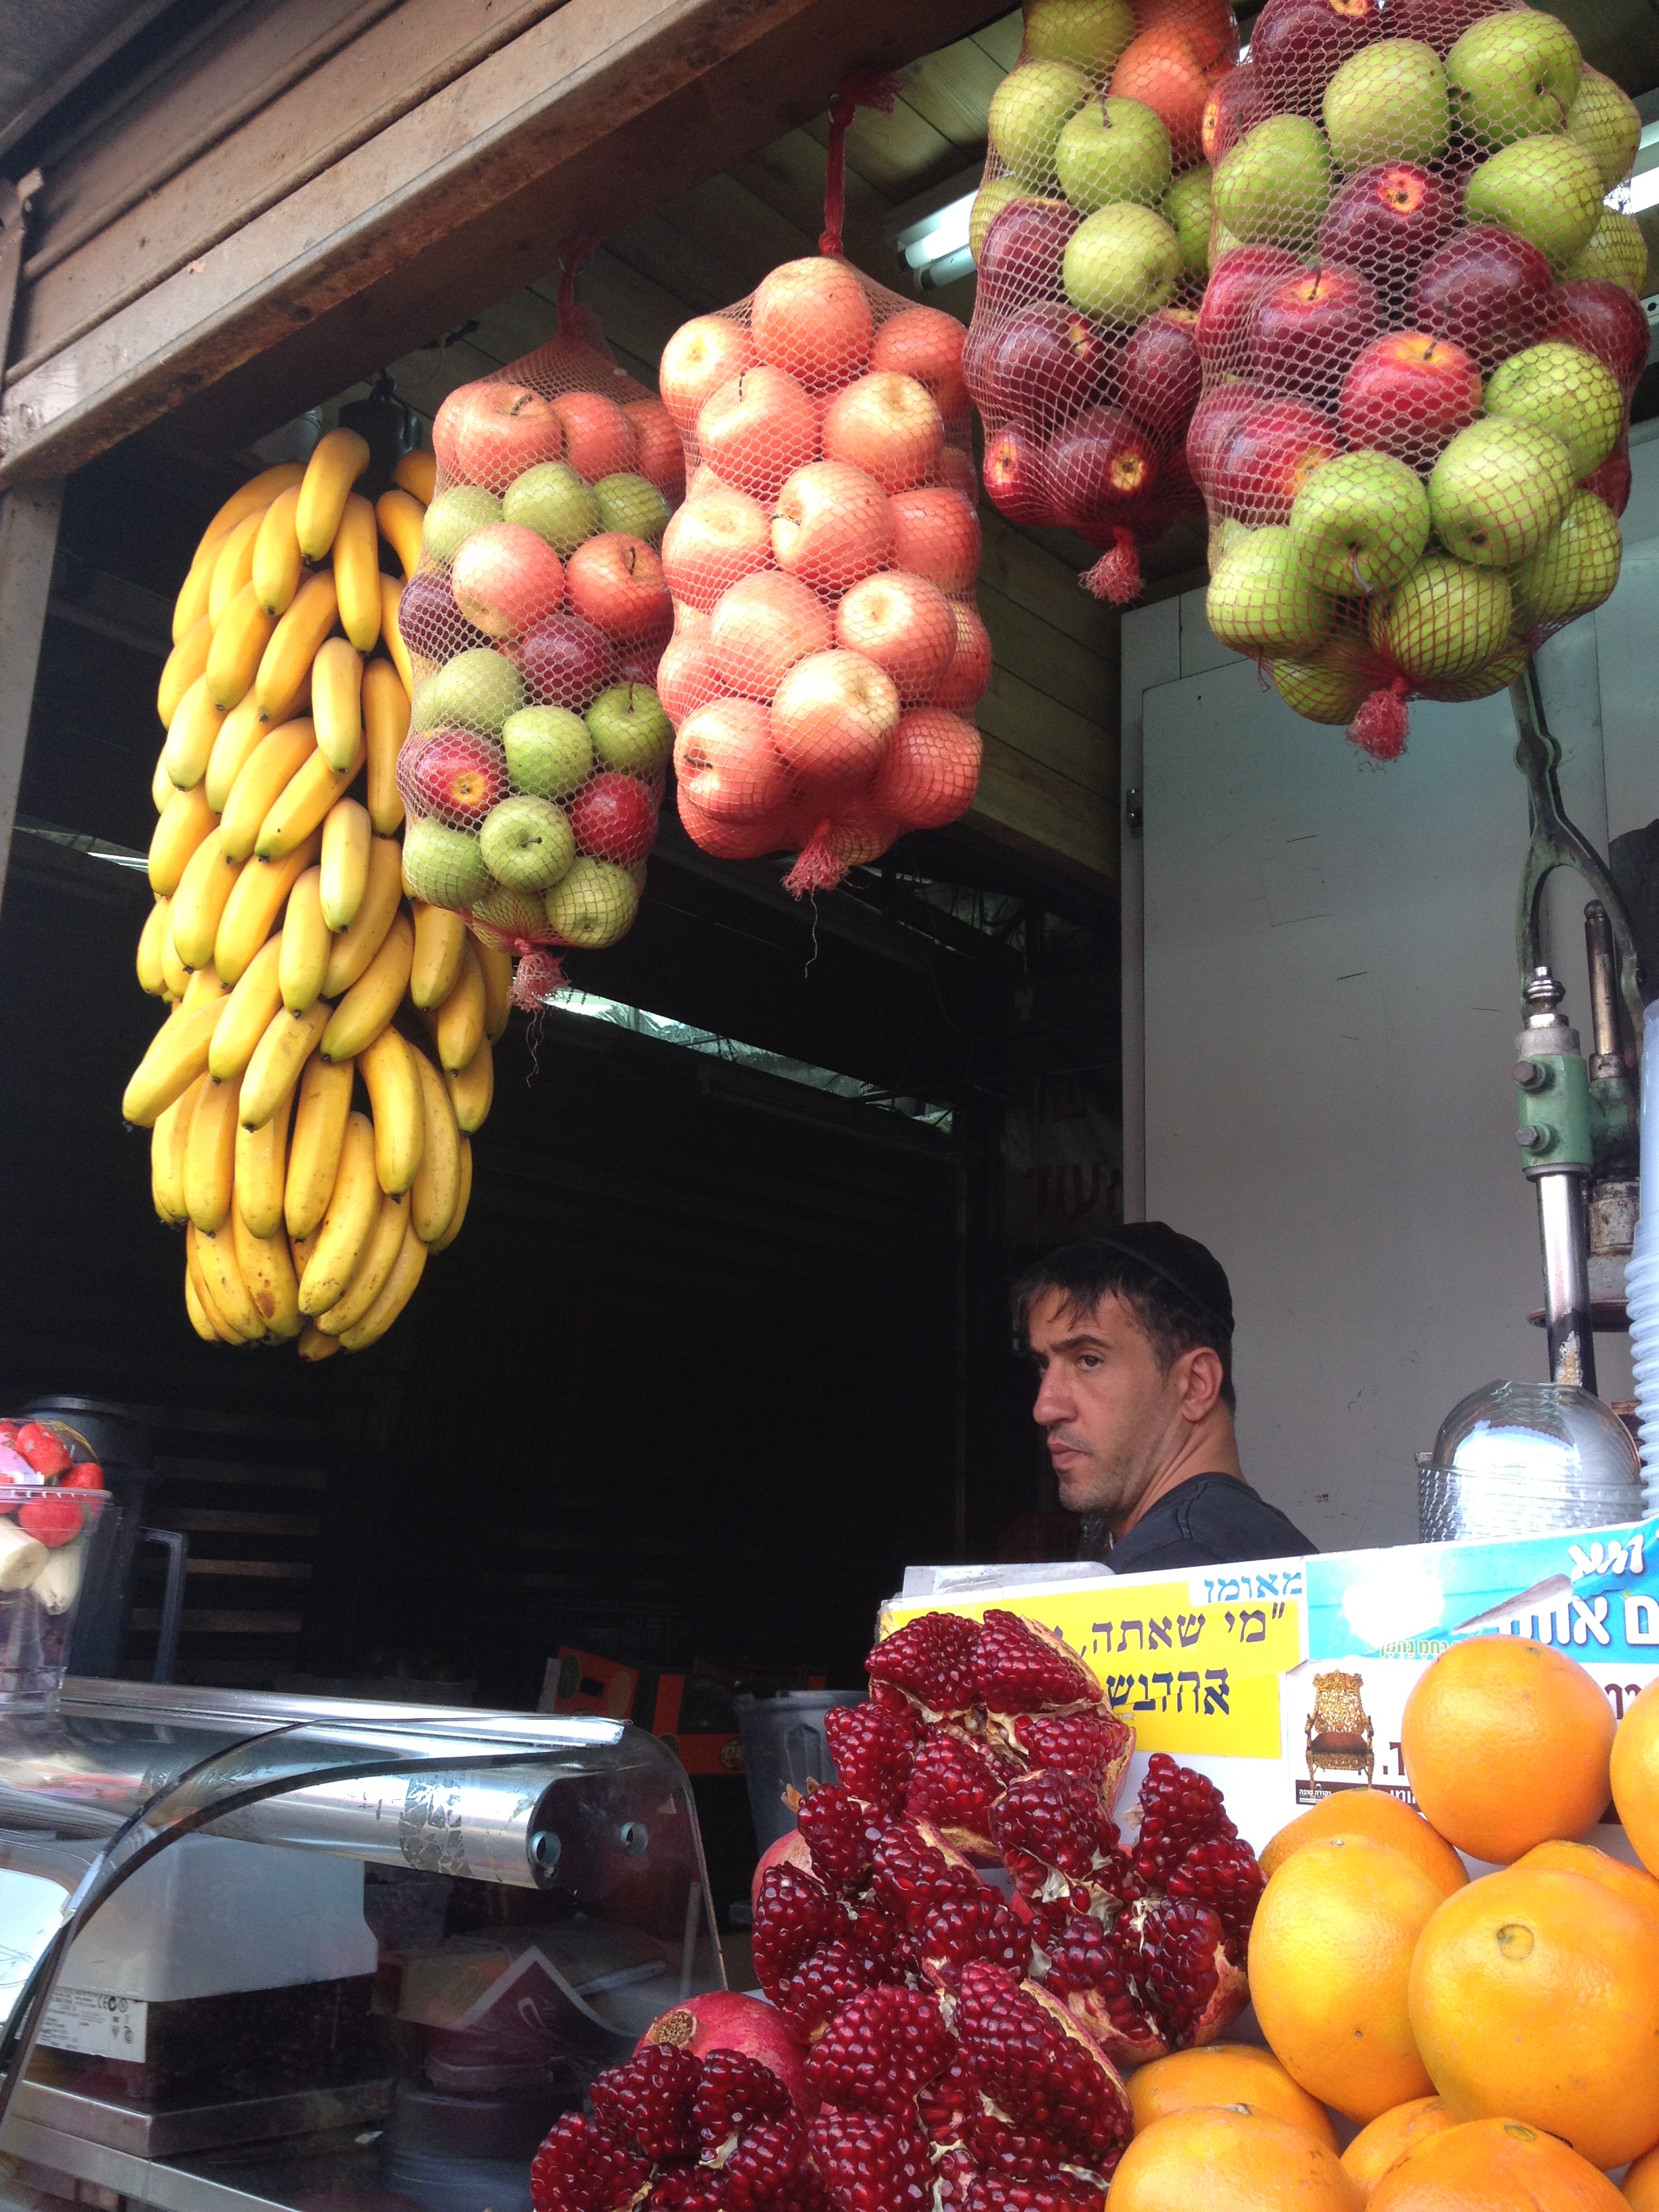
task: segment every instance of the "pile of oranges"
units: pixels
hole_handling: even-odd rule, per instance
[[[1659,1682],[1637,1699],[1617,1724],[1606,1695],[1584,1669],[1548,1645],[1492,1637],[1452,1647],[1424,1674],[1407,1702],[1402,1724],[1402,1761],[1419,1810],[1383,1791],[1354,1787],[1327,1796],[1276,1835],[1261,1856],[1269,1880],[1249,1939],[1252,2000],[1268,2050],[1228,2044],[1182,2052],[1139,2070],[1129,2082],[1137,2131],[1111,2185],[1113,2212],[1659,2212]],[[1641,1867],[1576,1840],[1608,1815],[1610,1799]],[[1360,2128],[1342,2150],[1332,2113]],[[1494,1869],[1471,1880],[1465,1858]],[[1607,2175],[1628,2166],[1620,2192]]]

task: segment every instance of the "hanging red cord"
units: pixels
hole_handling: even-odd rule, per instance
[[[895,79],[872,70],[853,71],[832,97],[830,106],[830,125],[828,137],[825,202],[825,226],[819,240],[820,252],[828,255],[842,255],[845,198],[845,136],[859,107],[866,106],[884,113],[892,112],[897,89]]]

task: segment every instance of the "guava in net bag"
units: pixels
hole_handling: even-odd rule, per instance
[[[1028,0],[1020,60],[992,98],[986,175],[972,210],[969,240],[978,270],[975,313],[964,359],[967,385],[986,424],[983,477],[991,500],[1013,521],[1070,527],[1103,552],[1083,580],[1098,596],[1126,605],[1141,590],[1137,550],[1203,507],[1185,462],[1184,441],[1202,381],[1194,333],[1211,254],[1211,172],[1200,143],[1206,104],[1239,50],[1236,22],[1223,0]]]
[[[685,830],[704,851],[733,860],[789,850],[799,856],[786,881],[795,893],[833,888],[848,868],[876,860],[905,830],[941,827],[967,809],[976,787],[981,746],[972,714],[990,674],[990,644],[973,599],[981,547],[960,323],[938,309],[908,302],[866,277],[840,255],[833,177],[839,137],[832,137],[831,250],[780,266],[737,306],[688,322],[667,344],[659,367],[662,396],[685,439],[687,497],[663,538],[663,566],[674,605],[674,629],[659,670],[662,701],[674,726],[677,802]]]
[[[1214,265],[1196,330],[1204,392],[1188,434],[1188,459],[1210,517],[1209,621],[1223,641],[1257,658],[1285,701],[1309,719],[1340,725],[1376,757],[1395,757],[1407,736],[1407,699],[1473,700],[1508,686],[1546,635],[1608,597],[1620,573],[1620,514],[1629,494],[1628,407],[1650,349],[1640,295],[1647,252],[1635,222],[1603,201],[1628,173],[1642,128],[1635,106],[1613,82],[1584,64],[1571,32],[1555,15],[1496,0],[1268,0],[1254,27],[1249,57],[1218,88],[1206,121],[1214,170]]]
[[[679,432],[659,399],[616,367],[565,285],[559,337],[496,374],[452,392],[434,420],[438,488],[425,517],[422,566],[405,587],[398,618],[417,676],[398,778],[408,815],[403,859],[410,896],[464,913],[485,939],[525,957],[538,947],[600,948],[622,938],[633,921],[656,831],[673,735],[656,691],[657,664],[673,621],[658,549],[684,486]],[[562,981],[556,956],[528,963],[542,996]]]

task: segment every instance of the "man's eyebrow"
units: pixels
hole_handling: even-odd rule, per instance
[[[1047,1348],[1051,1352],[1073,1352],[1086,1348],[1105,1351],[1111,1349],[1109,1340],[1090,1333],[1081,1333],[1072,1336],[1054,1340]]]

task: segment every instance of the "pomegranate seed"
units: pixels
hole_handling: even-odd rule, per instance
[[[1133,1936],[1127,1939],[1089,1915],[1073,1915],[1047,1943],[1048,1962],[1042,1985],[1088,2028],[1115,2061],[1136,2066],[1167,2055],[1171,2047],[1154,2018],[1136,1973],[1139,1946]]]
[[[888,2110],[913,2109],[917,2091],[949,2065],[956,2045],[942,2018],[936,1996],[884,1986],[854,1997],[838,2011],[806,2061],[807,2077],[820,2096],[836,2106]]]
[[[723,2212],[819,2212],[830,2203],[823,2185],[810,2159],[806,2141],[799,2125],[792,2120],[763,2123],[746,2134],[721,2169],[719,2200]]]
[[[872,1985],[884,1984],[899,1985],[915,1981],[921,1965],[917,1939],[876,1904],[862,1904],[856,1908],[848,1942],[865,1969]]]
[[[773,2070],[747,2053],[719,2048],[710,2051],[702,2063],[701,2081],[690,2107],[690,2122],[704,2156],[713,2158],[738,2135],[761,2123],[787,2118],[792,2104],[787,2086]]]
[[[873,1855],[873,1890],[878,1903],[906,1928],[919,1932],[932,1905],[948,1896],[969,1896],[981,1887],[970,1864],[945,1845],[941,1838],[926,1826],[907,1821],[896,1824],[884,1833]]]
[[[566,2112],[541,2144],[531,2166],[531,2191],[534,2212],[627,2212],[650,2175],[650,2162],[594,2122],[580,2114]]]
[[[976,2174],[965,2196],[963,2212],[1103,2212],[1106,2194],[1098,2185],[1061,2173],[1047,2174],[1039,2179],[1017,2179],[991,2172]]]
[[[1147,1883],[1161,1888],[1193,1845],[1220,1838],[1233,1838],[1237,1832],[1225,1811],[1221,1792],[1209,1778],[1176,1764],[1168,1754],[1154,1753],[1139,1793],[1142,1820],[1132,1850],[1135,1868]]]
[[[695,2156],[698,2145],[691,2112],[703,2069],[694,2055],[669,2045],[648,2045],[623,2064],[608,2069],[595,2079],[589,2092],[594,2114],[600,2123],[653,2160]]]
[[[831,2198],[841,2212],[930,2212],[933,2198],[931,2148],[912,2116],[884,2112],[844,2111],[825,2105],[811,2127],[811,2147]]]
[[[981,1886],[971,1895],[943,1899],[928,1912],[923,1923],[921,1944],[923,1970],[928,1979],[942,1988],[955,1989],[963,1966],[974,1959],[1002,1966],[1022,1978],[1029,1972],[1031,1957],[1031,1933],[991,1887]]]
[[[1104,1692],[1091,1668],[1072,1650],[1059,1634],[1011,1612],[992,1609],[983,1618],[976,1656],[976,1688],[978,1698],[988,1709],[1000,1713],[1031,1713],[1102,1704]]]
[[[886,1818],[842,1785],[829,1785],[811,1791],[801,1802],[797,1816],[799,1830],[806,1840],[814,1873],[830,1888],[860,1889],[868,1883],[872,1850],[889,1823]]]
[[[825,1732],[840,1781],[865,1802],[891,1816],[898,1815],[914,1757],[916,1723],[914,1709],[904,1704],[902,1715],[872,1702],[856,1707],[830,1707],[824,1715]]]
[[[1053,1769],[1099,1783],[1109,1809],[1135,1747],[1134,1731],[1110,1714],[1081,1712],[1066,1716],[1020,1715],[1006,1725],[1007,1748],[1018,1753],[1032,1769]]]
[[[979,2109],[978,2073],[971,2057],[958,2045],[948,2067],[921,2089],[917,2100],[918,2117],[929,2136],[937,2145],[958,2143],[969,2116]]]
[[[992,1809],[1000,1799],[1011,1777],[993,1759],[959,1731],[939,1728],[932,1730],[915,1757],[903,1805],[906,1817],[933,1826],[951,1847],[971,1856],[989,1860],[997,1855],[990,1826]]]
[[[1195,1902],[1171,1898],[1131,1907],[1119,1920],[1120,1931],[1133,1930],[1140,1948],[1135,1969],[1152,2015],[1162,2024],[1170,2049],[1178,2049],[1213,2039],[1242,2008],[1247,1996],[1243,1972],[1228,1958],[1221,1922],[1214,1913]]]
[[[952,1613],[930,1613],[916,1617],[873,1649],[865,1663],[872,1682],[884,1682],[901,1691],[932,1716],[965,1711],[975,1703],[977,1692],[975,1661],[981,1634],[976,1625]]]
[[[1018,1884],[1026,1894],[1048,1901],[1060,1886],[1048,1878],[1048,1869],[1056,1870],[1068,1883],[1097,1883],[1121,1898],[1139,1893],[1129,1861],[1119,1849],[1119,1832],[1109,1815],[1097,1784],[1054,1769],[1028,1773],[1010,1784],[993,1816],[993,1831]]]
[[[845,1925],[845,1916],[823,1882],[799,1869],[784,1865],[770,1868],[763,1876],[756,1900],[752,1935],[753,1960],[757,1978],[768,1997],[776,2003],[779,1991],[811,1953],[832,1939]]]
[[[722,2212],[715,2179],[705,2170],[694,2166],[667,2166],[659,2170],[648,2196],[642,2202],[650,2212]]]
[[[957,2031],[981,2069],[984,2088],[1019,2130],[1048,2136],[1066,2146],[1069,2157],[1107,2172],[1132,2132],[1129,2100],[1116,2071],[1099,2045],[1074,2021],[1064,2006],[1030,1982],[1021,1983],[1005,1969],[975,1961],[963,1970],[956,2015]]]
[[[935,2157],[933,2171],[939,2209],[952,2208],[952,2212],[963,2212],[977,2172],[969,2154],[957,2144]]]
[[[774,2000],[798,2033],[810,2041],[843,2004],[870,1984],[869,1974],[848,1942],[839,1939],[821,1947],[810,1954]]]
[[[1167,1881],[1170,1899],[1191,1899],[1209,1908],[1221,1923],[1230,1957],[1243,1964],[1250,1928],[1267,1879],[1255,1853],[1241,1837],[1222,1837],[1191,1846]]]

